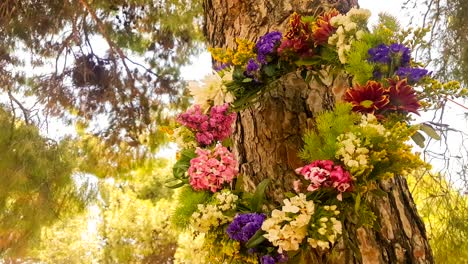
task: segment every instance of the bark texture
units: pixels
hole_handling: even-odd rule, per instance
[[[290,191],[293,182],[297,177],[293,170],[305,164],[296,156],[303,144],[301,137],[307,129],[313,128],[315,113],[332,107],[335,101],[334,91],[329,88],[312,83],[307,85],[295,72],[282,77],[277,87],[264,94],[260,102],[242,111],[238,115],[234,137],[234,151],[241,165],[240,172],[245,175],[245,182],[247,189],[252,189],[265,178],[273,179],[267,195],[277,201],[282,200],[284,191]],[[345,227],[350,235],[349,239],[357,246],[354,250],[343,240],[337,244],[336,254],[330,255],[312,252],[311,263],[433,263],[432,254],[427,240],[424,225],[417,213],[413,200],[409,192],[405,179],[398,177],[389,181],[380,183],[381,187],[387,194],[382,197],[373,197],[368,201],[377,217],[381,230],[377,232],[370,229],[354,227],[350,224]],[[235,48],[235,38],[242,38],[255,41],[264,34],[274,30],[282,30],[286,27],[290,15],[295,11],[301,14],[314,14],[331,7],[337,7],[340,11],[345,12],[358,3],[354,0],[341,1],[331,0],[310,1],[302,0],[204,0],[205,16],[205,34],[210,46]]]

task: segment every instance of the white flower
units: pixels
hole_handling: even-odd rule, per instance
[[[232,81],[232,71],[224,71],[223,78],[216,72],[206,76],[202,82],[189,82],[189,87],[190,93],[194,99],[194,104],[200,105],[202,109],[206,110],[212,105],[221,105],[225,103],[232,103],[235,99],[232,93],[227,91],[226,83]]]
[[[273,209],[271,217],[265,220],[262,225],[262,230],[266,231],[264,237],[268,239],[274,246],[278,246],[278,252],[298,250],[300,244],[307,234],[307,227],[309,224],[311,217],[314,212],[314,203],[311,201],[307,201],[305,194],[300,194],[289,199],[284,199],[284,205],[281,210]]]

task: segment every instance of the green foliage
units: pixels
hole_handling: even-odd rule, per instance
[[[345,66],[346,71],[352,75],[353,75],[353,83],[362,85],[364,84],[373,77],[373,73],[374,67],[372,64],[367,61],[368,54],[368,50],[373,47],[369,42],[365,41],[355,41],[352,45],[351,50],[348,56],[348,60]]]
[[[348,132],[351,127],[360,119],[359,115],[354,113],[351,111],[352,107],[350,104],[337,104],[334,111],[326,111],[317,115],[316,120],[316,130],[307,132],[304,136],[304,147],[299,155],[302,159],[308,161],[334,159],[337,151],[337,137],[342,134]]]
[[[153,204],[151,201],[138,199],[136,194],[122,183],[118,182],[112,184],[101,182],[100,189],[104,199],[103,203],[101,207],[102,213],[102,221],[99,227],[99,233],[105,243],[103,247],[103,258],[106,263],[164,263],[172,258],[175,251],[175,245],[177,238],[177,233],[171,228],[169,223],[170,211],[173,201],[162,199]]]
[[[195,191],[188,185],[179,189],[178,198],[177,200],[179,201],[175,209],[172,214],[171,221],[176,228],[181,229],[185,229],[189,225],[190,219],[192,215],[197,209],[198,204],[205,204],[211,198],[211,194],[207,192],[201,191]]]
[[[28,97],[39,102],[33,110],[44,111],[45,116],[59,117],[68,122],[80,122],[90,124],[87,132],[96,136],[115,152],[134,151],[135,145],[149,147],[167,142],[158,127],[168,123],[171,110],[185,108],[187,100],[183,95],[184,86],[180,74],[180,67],[188,63],[192,55],[198,54],[202,46],[202,32],[201,27],[202,1],[175,0],[163,1],[142,0],[84,1],[71,1],[59,2],[51,0],[29,1],[9,1],[0,2],[0,78],[0,90]],[[146,135],[152,142],[140,142],[141,135]],[[122,141],[126,146],[120,149]]]
[[[36,261],[41,261],[41,263],[68,263],[72,264],[89,263],[95,263],[104,256],[102,256],[101,242],[97,234],[96,226],[98,222],[98,211],[95,205],[84,213],[78,214],[70,218],[64,219],[49,227],[45,228],[41,231],[41,239],[39,243],[28,256]]]
[[[435,70],[433,76],[442,81],[446,82],[452,80],[460,80],[464,86],[468,86],[468,41],[466,37],[468,32],[467,30],[468,26],[468,2],[464,0],[440,1],[434,3],[430,1],[413,0],[405,2],[403,8],[412,9],[416,6],[420,7],[419,12],[411,12],[411,16],[412,22],[421,23],[423,28],[427,28],[430,32],[430,39],[428,45],[424,45],[419,53],[421,58],[425,64],[431,64]],[[424,16],[424,21],[419,19]]]
[[[59,219],[82,210],[91,196],[85,183],[80,190],[72,177],[74,168],[73,163],[74,158],[69,151],[70,146],[68,141],[55,142],[41,136],[36,127],[15,120],[11,114],[0,107],[0,168],[0,224],[0,256],[19,256],[28,245],[40,235],[41,227],[50,225]]]
[[[418,212],[422,217],[425,223],[429,240],[435,259],[435,263],[466,263],[468,260],[468,224],[466,220],[468,217],[468,198],[465,194],[461,193],[456,186],[449,183],[443,175],[420,172],[414,174],[408,178],[408,183],[412,193],[415,202],[418,208]]]

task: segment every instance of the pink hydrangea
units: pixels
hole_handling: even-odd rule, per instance
[[[305,166],[295,169],[296,173],[302,175],[309,183],[307,190],[311,192],[315,191],[321,187],[332,188],[336,189],[339,193],[338,197],[341,201],[341,194],[347,191],[351,191],[352,187],[352,179],[350,173],[346,171],[339,165],[335,165],[333,161],[329,160],[317,160]],[[296,181],[294,184],[294,188],[298,193],[300,190],[302,185],[300,181]]]
[[[189,128],[195,132],[195,137],[198,143],[202,146],[206,146],[211,144],[216,141],[221,141],[229,137],[232,133],[232,125],[236,118],[236,113],[228,113],[228,104],[217,106],[213,106],[210,111],[210,115],[203,114],[199,105],[196,105],[191,109],[177,117],[177,121],[181,124]]]
[[[190,161],[190,167],[188,171],[191,186],[196,190],[210,190],[211,192],[215,192],[223,188],[224,183],[231,183],[236,175],[238,174],[238,163],[231,152],[220,144],[217,144],[213,150],[197,148],[196,151],[197,156]]]

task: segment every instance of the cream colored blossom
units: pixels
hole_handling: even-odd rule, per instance
[[[303,194],[299,194],[299,195],[283,201],[284,205],[281,210],[273,210],[271,217],[265,220],[262,225],[262,230],[266,231],[264,237],[268,239],[274,246],[278,246],[278,252],[298,250],[301,243],[307,234],[307,227],[314,212],[314,202],[306,200],[306,196]]]
[[[205,76],[204,80],[200,83],[195,81],[189,82],[189,90],[194,99],[194,104],[200,105],[203,110],[207,110],[211,105],[222,105],[225,103],[232,103],[235,99],[232,93],[227,90],[226,84],[232,81],[232,71],[223,71],[222,78],[217,72],[213,72],[212,74]]]
[[[225,224],[233,220],[233,216],[225,215],[224,212],[235,209],[236,207],[236,202],[239,197],[233,194],[229,191],[221,192],[215,194],[214,199],[214,204],[198,204],[198,210],[192,214],[191,219],[192,227],[197,231],[201,233],[206,233],[213,229]]]

